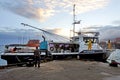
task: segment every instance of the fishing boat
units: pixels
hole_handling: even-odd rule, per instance
[[[60,59],[75,58],[79,57],[79,59],[88,59],[101,60],[105,60],[107,58],[106,55],[106,51],[105,51],[100,47],[99,42],[99,36],[98,38],[99,33],[97,32],[82,32],[80,33],[79,31],[78,36],[76,36],[72,37],[70,41],[68,42],[59,42],[49,41],[45,40],[45,37],[43,41],[35,40],[31,40],[26,44],[14,44],[6,45],[6,50],[4,52],[1,56],[1,58],[7,60],[7,63],[10,64],[24,65],[23,64],[29,65],[33,65],[34,61],[34,51],[36,47],[40,47],[39,48],[41,52],[41,56],[43,60],[47,58],[50,60]]]
[[[49,61],[47,60],[60,59],[64,59],[69,57],[73,57],[72,58],[77,56],[78,54],[79,45],[75,43],[68,42],[64,43],[66,42],[57,42],[41,41],[41,42],[38,40],[29,40],[27,44],[10,44],[5,46],[5,51],[1,54],[1,58],[5,60],[6,60],[8,65],[15,65],[22,66],[24,65],[29,66],[33,66],[34,64],[34,49],[35,51],[36,47],[39,47],[41,54],[41,58],[42,60],[46,60]],[[43,47],[46,46],[48,47]]]

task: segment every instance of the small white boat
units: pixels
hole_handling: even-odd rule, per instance
[[[117,67],[118,65],[119,63],[120,65],[120,49],[117,49],[112,52],[111,53],[109,57],[108,56],[107,61],[111,67],[112,66]]]

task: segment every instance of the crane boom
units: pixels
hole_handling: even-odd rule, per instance
[[[68,39],[68,38],[65,37],[54,33],[50,32],[47,31],[33,26],[23,23],[20,24],[26,26],[33,28],[44,32],[52,35],[56,35],[60,37]]]
[[[42,31],[47,33],[51,34],[53,34],[49,32],[39,28],[33,26],[23,23],[21,23],[22,25],[31,27],[32,28]]]

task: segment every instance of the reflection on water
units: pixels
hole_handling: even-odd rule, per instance
[[[4,50],[4,45],[0,45],[0,55]]]
[[[2,59],[1,58],[1,54],[4,50],[4,45],[0,45],[0,66],[4,66],[7,65],[7,61]]]

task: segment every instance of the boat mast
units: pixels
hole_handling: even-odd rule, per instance
[[[73,6],[73,38],[75,35],[75,3]]]
[[[74,3],[73,8],[73,37],[75,37],[75,32],[76,34],[75,29],[75,24],[80,24],[81,20],[76,20],[75,16],[76,18],[75,11],[75,7],[76,5]]]

